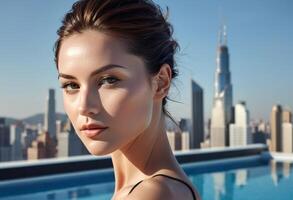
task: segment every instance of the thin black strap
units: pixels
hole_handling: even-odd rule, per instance
[[[173,180],[179,181],[180,182],[187,186],[190,190],[192,194],[194,200],[196,200],[196,196],[192,188],[189,184],[182,180],[174,177],[163,174],[157,174],[151,177],[161,176],[169,178]]]
[[[189,184],[182,180],[174,177],[163,174],[155,174],[157,175],[153,175],[152,178],[158,176],[163,176],[171,179],[174,180],[178,181],[182,183],[188,187],[192,193],[193,199],[196,200],[196,196],[192,188]],[[142,180],[140,181],[133,186],[129,192],[128,195],[142,182],[144,181]]]
[[[142,180],[140,181],[133,186],[129,192],[128,195],[142,182],[144,181]]]

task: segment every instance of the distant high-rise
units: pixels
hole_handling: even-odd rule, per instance
[[[275,151],[280,152],[282,151],[282,114],[282,108],[280,105],[277,105],[273,106],[271,114],[271,151]]]
[[[200,144],[204,141],[204,113],[203,94],[203,90],[193,79],[191,83],[192,85],[192,111],[192,131],[189,139],[190,143],[190,147],[191,149],[200,148]]]
[[[23,157],[25,159],[27,159],[28,156],[27,153],[28,152],[27,149],[32,146],[32,142],[37,139],[39,131],[37,129],[33,129],[29,127],[25,127],[25,128],[22,134],[21,135],[21,141],[22,145]]]
[[[177,150],[181,150],[182,146],[181,147],[182,143],[182,134],[181,132],[173,131],[167,131],[167,135],[168,141],[172,150],[174,151]]]
[[[68,128],[69,129],[64,132],[62,132],[57,136],[58,138],[58,147],[57,145],[58,152],[57,156],[60,157],[67,157],[79,155],[84,155],[89,154],[89,153],[84,145],[76,133],[72,125],[69,120],[67,122]]]
[[[186,131],[189,132],[191,131],[190,126],[190,120],[186,118],[181,118],[179,121],[179,127],[182,132]]]
[[[282,140],[283,138],[282,147],[282,152],[287,153],[293,153],[293,130],[292,123],[287,122],[283,122],[285,123],[282,123]]]
[[[4,127],[5,123],[5,118],[1,117],[0,118],[0,126],[3,125]]]
[[[229,137],[229,142],[230,146],[245,146],[252,143],[252,137],[251,132],[249,126],[249,113],[246,107],[245,102],[241,102],[235,105],[234,114],[234,120],[235,122],[230,124]]]
[[[292,118],[291,120],[292,113],[288,110],[284,110],[283,112],[282,119],[283,123],[282,124],[282,141],[283,139],[282,146],[282,152],[287,153],[293,153],[293,133]]]
[[[210,138],[211,142],[211,147],[218,147],[229,146],[229,124],[232,118],[232,107],[233,103],[232,94],[232,90],[231,77],[229,67],[229,54],[227,44],[226,28],[227,27],[223,26],[219,33],[219,41],[217,51],[216,67],[214,87],[214,98],[212,111],[211,124],[211,134]]]
[[[182,132],[181,137],[181,142],[182,142],[181,146],[181,150],[189,150],[190,148],[190,143],[189,139],[190,135],[190,132]]]
[[[292,113],[288,110],[283,110],[282,117],[282,121],[286,123],[291,123],[292,121]]]
[[[57,120],[56,123],[56,132],[57,138],[58,136],[62,131],[62,125],[63,125],[61,120]]]
[[[10,133],[9,126],[5,125],[5,120],[6,119],[2,118],[0,120],[0,162],[3,161],[10,161],[11,159],[11,153],[12,149],[10,143]]]
[[[11,160],[23,160],[22,148],[21,139],[21,135],[24,129],[23,125],[21,124],[13,124],[11,125],[10,126],[10,144],[12,148],[11,156]]]
[[[46,109],[44,119],[45,127],[45,131],[47,131],[52,139],[56,140],[56,119],[55,102],[55,90],[53,89],[49,89],[49,91],[46,104]]]
[[[57,152],[56,147],[56,141],[51,138],[48,133],[49,132],[45,132],[38,135],[37,139],[32,142],[32,146],[27,149],[27,154],[28,160],[33,160],[37,159],[50,158],[56,157]]]
[[[267,121],[267,123],[261,120],[259,123],[258,125],[257,123],[257,131],[259,131],[265,133],[269,133],[270,131],[270,125]]]

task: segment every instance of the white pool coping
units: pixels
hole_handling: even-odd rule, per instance
[[[60,158],[49,158],[37,160],[24,160],[20,161],[0,162],[0,169],[4,169],[13,167],[14,168],[32,166],[37,166],[62,163],[67,163],[83,161],[98,160],[108,159],[112,157],[109,156],[111,155],[103,156],[83,155],[81,156],[76,156]],[[196,154],[197,155],[211,153],[211,154],[215,153],[228,152],[238,151],[240,150],[259,149],[266,148],[267,146],[263,144],[254,144],[250,145],[241,147],[217,147],[211,148],[197,149],[178,151],[174,151],[174,155],[176,156],[180,156]]]
[[[60,158],[54,158],[46,159],[34,160],[16,161],[6,162],[0,163],[0,169],[14,168],[18,168],[32,166],[38,166],[54,164],[64,164],[74,162],[79,162],[85,161],[109,159],[110,157],[109,155],[105,156],[81,155],[83,156],[76,156]],[[192,155],[197,154],[195,155],[205,154],[209,154],[225,152],[232,152],[242,150],[259,149],[263,149],[267,148],[267,146],[263,144],[251,144],[251,145],[240,147],[218,147],[210,148],[196,149],[190,150],[176,151],[174,152],[175,156],[185,156]]]
[[[277,161],[278,162],[293,162],[293,154],[285,153],[274,152],[270,152],[270,154],[273,160]]]

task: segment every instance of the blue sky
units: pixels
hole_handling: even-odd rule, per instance
[[[169,103],[168,108],[173,115],[177,118],[190,116],[190,89],[191,77],[204,88],[205,118],[210,116],[212,104],[217,38],[218,32],[222,17],[227,25],[228,37],[228,44],[230,52],[230,67],[232,79],[234,97],[234,102],[245,101],[253,119],[268,119],[273,105],[278,103],[286,107],[293,108],[293,37],[293,1],[287,0],[248,0],[244,1],[236,0],[206,0],[155,0],[164,10],[167,5],[170,9],[170,20],[174,27],[174,37],[180,42],[181,50],[176,56],[180,75],[170,93],[170,98],[183,103]],[[57,73],[53,59],[53,45],[57,37],[56,31],[60,25],[63,15],[71,6],[74,0],[52,0],[48,1],[30,0],[23,1],[17,0],[1,1],[0,17],[0,116],[5,116],[21,118],[45,111],[45,102],[48,88],[56,88],[57,111],[63,112],[61,92],[57,79]]]

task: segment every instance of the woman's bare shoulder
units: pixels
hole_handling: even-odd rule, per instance
[[[193,199],[191,193],[190,195],[188,191],[183,184],[181,185],[171,180],[164,177],[158,176],[157,177],[153,177],[145,180],[134,189],[129,195],[127,199],[128,200],[157,200],[166,199],[170,200],[187,199]]]

